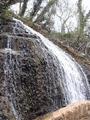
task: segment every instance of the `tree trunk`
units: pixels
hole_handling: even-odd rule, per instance
[[[33,9],[31,13],[30,18],[33,19],[33,17],[37,15],[38,11],[40,10],[40,6],[43,0],[36,0],[34,3]]]
[[[37,19],[33,22],[39,22],[43,21],[44,15],[45,15],[48,10],[49,12],[49,10],[54,3],[58,1],[59,0],[50,0],[46,6],[42,11],[40,14],[41,15],[38,15]]]
[[[27,4],[29,0],[24,0],[21,10],[19,14],[21,17],[24,16],[25,10],[26,12]]]

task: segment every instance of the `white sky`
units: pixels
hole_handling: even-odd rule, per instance
[[[86,10],[90,10],[90,0],[83,0],[83,5]]]
[[[89,9],[90,11],[90,0],[83,0],[83,6],[86,11],[87,13]],[[56,31],[60,31],[60,21],[56,16],[55,21],[55,29]],[[78,0],[69,0],[69,2],[72,9],[73,6],[73,9],[76,9],[75,3],[76,5],[77,1]],[[17,2],[17,4],[12,6],[11,9],[15,11],[17,14],[19,11],[19,5]],[[72,21],[71,25],[74,29],[76,25],[76,20],[75,16],[70,20]],[[33,0],[29,0],[31,1],[29,2],[27,11],[28,13],[28,9],[31,9],[33,4]],[[45,1],[46,1],[47,0],[45,0]]]

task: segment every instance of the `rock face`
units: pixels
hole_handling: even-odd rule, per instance
[[[81,102],[77,102],[79,103],[72,104],[66,107],[56,111],[52,113],[46,115],[42,117],[40,117],[34,120],[90,120],[90,101],[83,101]]]
[[[29,120],[34,118],[42,114],[44,114],[57,109],[64,105],[64,99],[63,95],[61,91],[60,85],[58,80],[57,69],[60,69],[59,68],[56,64],[57,59],[49,53],[49,51],[45,47],[43,43],[35,39],[41,39],[36,37],[38,36],[32,35],[33,34],[29,35],[28,34],[23,27],[16,24],[15,21],[1,21],[0,26],[0,96],[1,100],[0,103],[2,107],[2,109],[0,109],[0,119],[3,120],[10,120],[14,119],[21,120]],[[44,47],[39,47],[42,46]],[[2,101],[3,98],[3,103]],[[16,117],[11,117],[14,116]]]
[[[84,65],[82,65],[82,69],[83,68],[85,73],[87,76],[89,83],[90,85],[90,68]]]
[[[67,63],[67,61],[74,66],[78,64],[76,62],[75,65],[72,59],[66,60],[64,57],[65,63],[63,68],[63,66],[59,67],[59,61],[57,58],[48,48],[42,41],[41,38],[34,34],[27,31],[22,24],[13,20],[11,22],[10,20],[4,21],[0,20],[0,119],[3,120],[31,120],[39,116],[58,109],[66,105],[65,103],[67,100],[66,96],[68,97],[67,92],[66,90],[66,94],[64,94],[66,89],[61,89],[67,84],[69,85],[71,81],[69,83],[66,83],[64,77],[76,80],[77,80],[79,72],[80,74],[79,79],[83,85],[84,85],[82,81],[84,81],[85,85],[86,85],[85,78],[85,77],[82,71],[79,66],[75,69],[76,71],[72,75],[73,69],[70,65],[71,69],[69,69],[70,73],[66,75],[66,73],[68,69],[66,66],[66,71],[64,71],[64,68]],[[80,93],[78,97],[77,92],[74,91],[75,95],[72,94],[72,98],[75,98],[73,99],[69,99],[72,100],[86,98],[88,98],[88,90],[86,86],[85,86],[85,93],[83,88],[77,91]],[[76,79],[73,78],[73,75],[76,75],[77,72],[77,74]],[[70,98],[71,97],[72,90],[69,94]],[[73,86],[76,88],[76,85]]]

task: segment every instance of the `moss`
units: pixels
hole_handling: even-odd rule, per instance
[[[8,8],[3,10],[2,11],[0,18],[0,19],[9,20],[7,19],[12,19],[12,11],[8,10]]]

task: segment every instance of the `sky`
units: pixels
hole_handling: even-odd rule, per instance
[[[73,29],[71,30],[75,29],[75,28],[77,25],[77,20],[76,22],[77,17],[75,16],[73,16],[67,24],[70,25],[70,29]],[[86,12],[84,13],[87,13],[90,9],[90,0],[83,0],[83,4],[82,2],[83,8],[84,8]],[[71,9],[75,9],[76,10],[77,9],[76,4],[77,6],[77,1],[79,0],[68,0],[71,7]],[[60,31],[61,25],[60,27],[59,20],[57,17],[56,20],[55,25],[54,23],[55,29],[56,31]]]
[[[54,28],[55,28],[55,31],[60,31],[61,26],[60,26],[60,19],[58,17],[55,16],[54,20],[55,19]],[[88,10],[90,10],[90,0],[83,0],[83,8],[85,9],[86,13],[88,12]],[[68,22],[67,24],[70,24],[72,28],[71,28],[73,30],[77,24],[77,22],[76,22],[76,16],[73,16],[73,18],[71,18],[71,21]],[[76,10],[76,6],[75,6],[77,2],[77,0],[68,0],[69,1],[69,3],[72,9],[75,9]],[[13,5],[11,8],[13,10],[17,13],[19,12],[19,4],[18,3],[16,5]],[[28,9],[27,9],[27,12],[28,12],[28,9],[32,9],[32,5],[33,5],[33,0],[30,0],[30,2],[28,3]],[[45,3],[42,4],[45,5]],[[45,0],[46,1],[46,0]],[[48,0],[47,0],[48,1]]]

